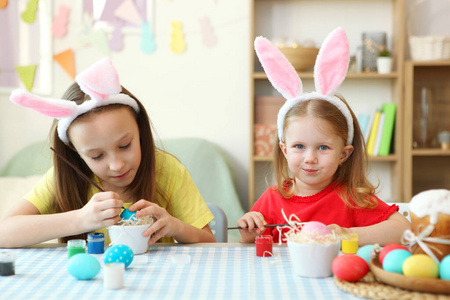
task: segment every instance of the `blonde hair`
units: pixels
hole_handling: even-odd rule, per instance
[[[126,94],[135,99],[140,109],[138,114],[130,106],[129,108],[136,117],[136,121],[139,129],[141,151],[142,155],[141,162],[136,175],[133,181],[126,189],[137,199],[146,199],[150,201],[155,201],[155,199],[166,199],[156,181],[156,151],[162,151],[156,147],[151,128],[151,124],[147,113],[144,107],[137,98],[123,87],[121,93]],[[54,181],[55,192],[53,202],[57,213],[69,211],[82,208],[89,200],[86,196],[90,185],[74,170],[70,166],[55,155],[53,155],[53,163],[55,172]],[[57,127],[58,121],[55,119],[50,132],[50,138],[54,149],[82,171],[86,175],[91,177],[93,173],[87,165],[74,149],[72,144],[67,145],[59,139],[57,132]],[[74,83],[68,89],[62,98],[71,101],[75,101],[78,105],[89,99],[89,96],[82,92],[78,84]],[[97,107],[76,118],[82,118],[89,114],[95,114],[102,111],[115,109],[125,107],[129,107],[122,104],[112,104],[107,106]],[[87,233],[80,235],[60,238],[62,242],[75,238],[87,239]],[[169,212],[170,203],[166,203]]]
[[[337,170],[333,177],[338,194],[347,206],[352,207],[373,208],[377,206],[377,202],[375,196],[376,188],[368,180],[366,174],[368,163],[368,159],[365,147],[364,139],[356,117],[350,107],[342,96],[337,96],[343,101],[350,111],[353,120],[354,134],[352,145],[355,148],[350,156]],[[283,132],[286,132],[292,118],[297,117],[311,116],[328,122],[338,136],[346,143],[348,133],[347,122],[345,117],[336,106],[326,101],[318,99],[303,101],[298,103],[287,112],[283,127]],[[291,177],[286,159],[277,141],[274,146],[274,170],[277,190],[284,198],[291,198],[294,194],[294,187],[295,179]]]

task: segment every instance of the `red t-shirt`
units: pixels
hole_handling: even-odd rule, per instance
[[[287,218],[293,213],[299,218],[301,222],[318,221],[324,223],[325,225],[334,224],[347,228],[354,227],[361,227],[376,224],[387,219],[390,215],[398,210],[398,206],[394,205],[390,206],[377,198],[378,203],[377,207],[373,209],[361,208],[349,208],[336,193],[334,184],[333,183],[320,192],[314,195],[303,197],[295,195],[289,199],[285,198],[277,191],[275,186],[270,187],[265,191],[254,205],[251,210],[261,212],[263,215],[267,224],[276,224],[287,223],[281,212],[282,208]],[[269,227],[263,234],[272,235],[274,242],[279,242],[279,230],[275,227]],[[285,234],[289,229],[283,229],[283,240]]]

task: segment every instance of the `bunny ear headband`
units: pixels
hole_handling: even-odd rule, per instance
[[[327,101],[333,104],[340,110],[347,120],[348,131],[347,146],[352,144],[354,132],[352,116],[347,106],[344,102],[334,95],[335,92],[341,84],[346,75],[349,62],[349,46],[347,37],[343,28],[337,28],[327,36],[323,43],[315,62],[314,73],[314,80],[316,91],[309,93],[303,93],[303,89],[302,82],[294,68],[280,51],[266,39],[262,37],[256,37],[254,44],[257,55],[271,83],[287,100],[279,111],[277,122],[279,140],[283,142],[283,127],[285,118],[288,111],[299,102],[315,99],[319,99]]]
[[[132,107],[138,113],[139,107],[136,101],[131,97],[125,94],[120,93],[122,89],[119,80],[118,75],[109,58],[104,58],[94,64],[83,72],[76,76],[75,80],[78,84],[83,92],[89,95],[91,99],[86,101],[79,105],[72,101],[60,99],[43,98],[19,89],[14,90],[10,97],[11,101],[21,106],[27,107],[47,116],[53,117],[59,120],[57,128],[59,138],[65,143],[69,143],[67,132],[70,125],[78,116],[83,114],[96,107],[106,106],[112,104],[122,104]]]

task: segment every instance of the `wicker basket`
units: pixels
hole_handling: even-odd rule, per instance
[[[432,35],[428,36],[410,36],[409,39],[412,60],[417,61],[444,60],[450,59],[450,37],[443,35]]]
[[[297,71],[305,71],[309,69],[314,66],[315,62],[319,49],[311,47],[298,47],[294,48],[288,47],[284,47],[279,49],[286,57],[293,66]]]

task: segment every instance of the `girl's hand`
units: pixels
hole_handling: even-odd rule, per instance
[[[84,207],[79,210],[79,224],[81,224],[82,232],[87,232],[97,230],[109,226],[116,224],[120,219],[120,214],[123,202],[117,193],[108,191],[109,192],[104,192],[96,193],[91,199]]]
[[[264,220],[264,216],[260,212],[252,211],[247,213],[243,216],[237,221],[237,225],[243,229],[239,229],[241,236],[240,242],[246,243],[250,242],[254,242],[255,238],[267,229],[263,226],[268,223]]]
[[[150,236],[148,244],[151,245],[158,241],[161,237],[173,237],[177,235],[178,231],[180,231],[179,226],[181,221],[176,218],[172,216],[163,208],[152,202],[142,199],[137,202],[128,208],[131,211],[136,211],[136,217],[140,218],[145,216],[149,216],[153,218],[154,222],[143,234],[144,238]]]
[[[333,232],[334,231],[336,235],[346,234],[350,234],[353,232],[348,228],[342,227],[336,224],[331,224],[326,227],[330,228]]]

